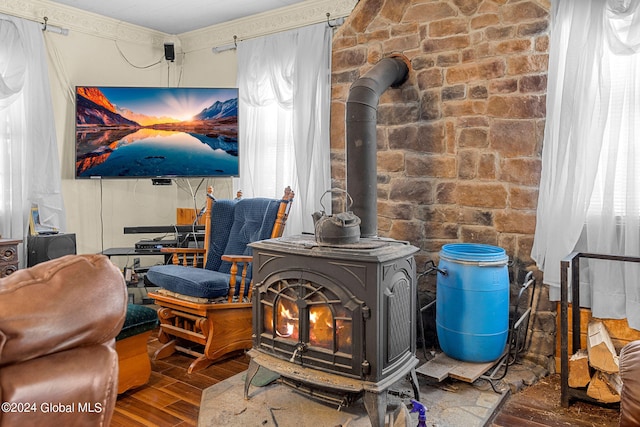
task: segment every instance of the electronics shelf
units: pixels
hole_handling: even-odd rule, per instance
[[[204,225],[172,225],[168,226],[142,226],[124,227],[124,234],[138,234],[161,233],[176,233],[181,234],[193,232],[200,232],[204,231]]]

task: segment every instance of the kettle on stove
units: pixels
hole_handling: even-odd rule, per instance
[[[324,192],[320,199],[320,203],[323,209],[322,212],[316,212],[312,214],[315,228],[315,239],[319,246],[338,246],[358,243],[361,235],[360,228],[361,219],[349,210],[353,202],[351,196],[344,190],[337,188],[333,188]],[[337,214],[327,215],[322,200],[327,193],[333,193],[335,192],[343,192],[346,196],[345,211]]]

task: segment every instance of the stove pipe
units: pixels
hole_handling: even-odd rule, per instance
[[[347,174],[347,191],[353,200],[353,213],[361,219],[361,237],[375,237],[377,233],[377,140],[376,136],[377,114],[377,109],[380,96],[389,86],[399,86],[407,80],[409,68],[404,60],[399,57],[389,57],[381,60],[371,69],[352,84],[347,100],[346,109],[346,152]]]

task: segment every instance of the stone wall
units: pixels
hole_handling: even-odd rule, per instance
[[[411,64],[408,80],[398,88],[389,88],[379,101],[377,137],[378,235],[408,241],[421,249],[417,257],[419,272],[427,260],[438,262],[438,254],[443,243],[472,242],[491,244],[505,248],[510,258],[510,279],[513,289],[535,265],[530,256],[535,225],[545,115],[550,15],[550,0],[361,0],[334,38],[333,48],[331,131],[332,178],[334,187],[346,188],[345,108],[350,85],[382,58],[400,54]],[[547,288],[539,286],[534,325],[534,338],[528,357],[552,366],[555,331],[555,304],[549,304]],[[428,276],[419,281],[426,301],[434,297],[435,278]],[[537,280],[541,284],[541,273],[536,271]]]

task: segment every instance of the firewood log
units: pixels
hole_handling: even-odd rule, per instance
[[[587,395],[600,402],[607,403],[614,403],[620,401],[620,395],[611,389],[603,377],[603,373],[599,371],[596,371],[591,380],[587,389]]]
[[[588,330],[587,343],[589,364],[594,368],[600,371],[608,373],[615,373],[619,372],[618,356],[608,332],[604,324],[600,321],[590,321],[588,325]]]
[[[580,349],[569,359],[568,382],[569,387],[576,388],[585,387],[589,384],[591,377],[589,366],[588,353],[586,349]]]
[[[611,373],[602,373],[602,378],[607,384],[612,391],[619,395],[621,394],[623,384],[620,375],[617,373],[609,374]]]

